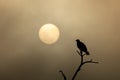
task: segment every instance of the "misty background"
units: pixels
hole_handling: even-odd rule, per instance
[[[63,80],[63,78],[58,71],[62,69],[70,80],[74,72],[77,68],[79,64],[79,57],[76,51],[77,49],[75,40],[80,39],[86,44],[91,55],[86,58],[88,59],[92,59],[99,62],[99,64],[88,64],[84,66],[77,76],[75,80],[119,80],[120,78],[120,40],[120,0],[0,0],[0,80]],[[51,45],[47,45],[41,42],[39,38],[38,32],[41,26],[47,23],[52,23],[58,26],[60,30],[60,38],[56,43]]]

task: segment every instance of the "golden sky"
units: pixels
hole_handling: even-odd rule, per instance
[[[76,80],[114,80],[120,80],[120,61],[120,33],[120,0],[0,0],[0,76],[0,80],[62,80],[62,75],[57,72],[61,69],[63,70],[69,79],[70,79],[73,73],[78,66],[79,62],[79,57],[76,52],[77,49],[75,41],[78,38],[85,42],[91,54],[88,58],[93,58],[93,60],[101,62],[98,64],[89,64],[83,67],[81,71],[76,78]],[[61,34],[60,35],[60,39],[55,44],[51,45],[47,45],[43,43],[39,40],[38,32],[40,27],[47,23],[52,23],[58,26],[60,30]]]

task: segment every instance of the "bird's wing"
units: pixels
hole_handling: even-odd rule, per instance
[[[87,49],[86,45],[82,42],[81,41],[82,50],[83,48],[86,52],[87,50]]]

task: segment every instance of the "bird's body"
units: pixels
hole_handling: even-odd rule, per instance
[[[75,41],[77,42],[77,46],[81,52],[85,52],[87,56],[88,54],[89,56],[89,53],[85,44],[78,39]]]

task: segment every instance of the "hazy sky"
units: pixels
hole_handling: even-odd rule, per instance
[[[89,64],[84,66],[77,76],[75,80],[120,80],[120,41],[120,0],[0,0],[0,80],[63,80],[62,75],[58,72],[61,68],[69,79],[69,80],[78,66],[79,62],[79,57],[76,52],[77,49],[75,40],[78,38],[82,40],[87,45],[89,50],[91,54],[88,59],[94,58],[92,59],[99,62],[99,64]],[[38,33],[40,27],[46,23],[52,23],[58,26],[60,30],[61,34],[60,33],[60,38],[56,43],[51,45],[47,45],[43,43],[39,40]]]

